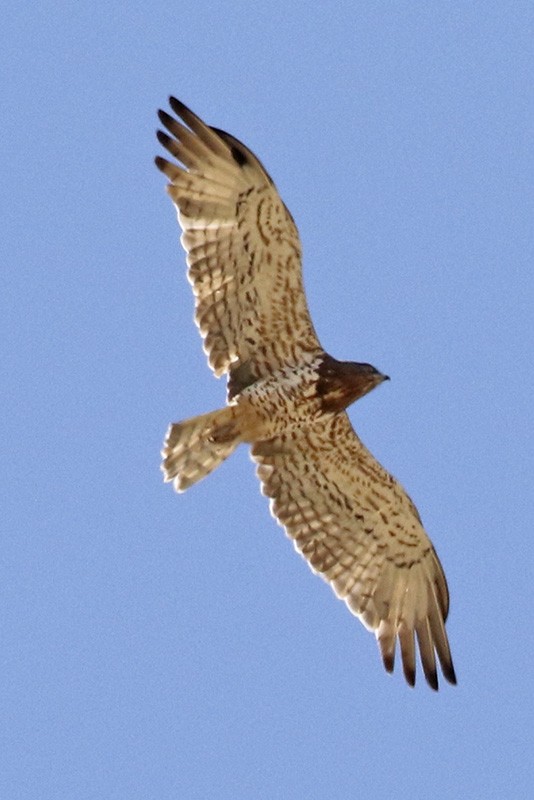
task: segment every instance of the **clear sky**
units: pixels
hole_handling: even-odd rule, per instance
[[[205,800],[381,798],[526,798],[532,791],[533,648],[533,235],[534,5],[530,2],[232,2],[92,2],[13,3],[3,12],[0,48],[2,256],[0,304],[2,556],[0,560],[0,796],[9,800]],[[209,373],[192,318],[193,305],[174,212],[155,166],[157,110],[172,92],[209,122],[240,137],[261,157],[297,221],[303,242],[305,282],[314,321],[325,348],[337,357],[371,362],[393,378],[350,410],[351,420],[369,448],[411,492],[446,570],[452,599],[448,628],[460,685],[434,693],[420,679],[415,689],[384,673],[374,639],[308,568],[268,512],[245,447],[202,483],[180,497],[161,481],[159,452],[167,423],[223,405],[225,387]]]

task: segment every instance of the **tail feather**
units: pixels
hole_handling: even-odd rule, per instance
[[[241,440],[236,407],[230,407],[201,415],[179,423],[172,423],[167,432],[162,453],[163,459],[162,468],[165,482],[173,482],[176,491],[181,492],[209,474],[232,453]]]

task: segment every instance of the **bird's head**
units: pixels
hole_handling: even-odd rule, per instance
[[[346,408],[351,404],[365,395],[378,385],[389,378],[374,367],[367,363],[338,361],[326,355],[319,368],[319,376],[317,384],[317,391],[322,401],[322,407],[324,411],[340,411]]]

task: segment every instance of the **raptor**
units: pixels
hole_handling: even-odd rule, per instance
[[[169,180],[167,190],[177,210],[195,302],[195,316],[210,366],[217,377],[227,375],[227,404],[224,408],[170,425],[162,452],[164,477],[181,492],[210,473],[242,443],[249,443],[263,491],[271,500],[271,511],[313,570],[330,583],[335,592],[368,629],[375,633],[386,671],[392,672],[398,640],[405,678],[410,685],[415,684],[417,648],[427,683],[438,689],[437,660],[447,681],[457,683],[445,626],[449,605],[448,587],[442,567],[415,506],[401,485],[378,463],[356,435],[345,409],[388,378],[368,363],[338,361],[322,349],[311,320],[302,283],[301,248],[298,231],[273,182],[257,157],[234,136],[208,125],[172,96],[169,103],[176,116],[160,111],[158,116],[168,133],[158,130],[158,139],[174,160],[156,157],[156,164]]]

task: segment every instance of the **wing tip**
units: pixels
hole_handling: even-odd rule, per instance
[[[452,661],[442,665],[442,671],[445,678],[451,685],[457,685],[457,679],[454,667]]]
[[[414,688],[416,683],[416,672],[415,667],[409,666],[403,666],[403,671],[404,677],[408,685],[412,688]]]
[[[403,675],[408,685],[412,688],[415,686],[416,680],[416,671],[414,666],[403,663]],[[395,654],[394,653],[386,653],[382,654],[382,658],[385,671],[389,674],[394,674]]]
[[[166,111],[162,109],[158,109],[157,114],[160,121],[165,127],[169,128],[169,125],[172,125],[175,121]]]
[[[425,669],[425,678],[427,683],[436,693],[439,689],[439,685],[437,673],[435,669]]]
[[[382,656],[383,663],[385,670],[388,674],[392,674],[394,671],[395,658],[394,653],[384,653]]]
[[[173,95],[169,95],[169,104],[175,113],[179,115],[183,120],[183,114],[193,114],[190,110],[183,102],[179,100]]]
[[[158,140],[162,146],[167,147],[173,141],[171,137],[166,133],[159,129],[156,132],[156,136]]]
[[[161,156],[157,155],[154,159],[154,162],[157,168],[164,173],[165,173],[167,167],[168,161]]]
[[[401,640],[402,669],[405,681],[410,687],[414,687],[416,683],[416,666],[414,654],[407,645],[407,641],[405,635]],[[439,682],[437,669],[435,661],[427,652],[424,656],[420,649],[419,655],[425,679],[430,688],[435,691],[439,691]],[[395,649],[389,641],[386,645],[386,639],[379,640],[380,652],[385,671],[389,674],[394,673],[395,657]],[[446,681],[452,685],[457,685],[456,673],[449,653],[447,658],[440,657],[441,672]]]
[[[422,659],[422,664],[425,677],[428,684],[433,690],[438,691],[439,689],[439,684],[436,664],[433,658],[428,662],[424,659]],[[457,685],[457,679],[453,663],[449,652],[449,656],[446,660],[444,660],[438,650],[438,655],[440,659],[441,672],[446,681],[453,686]]]

